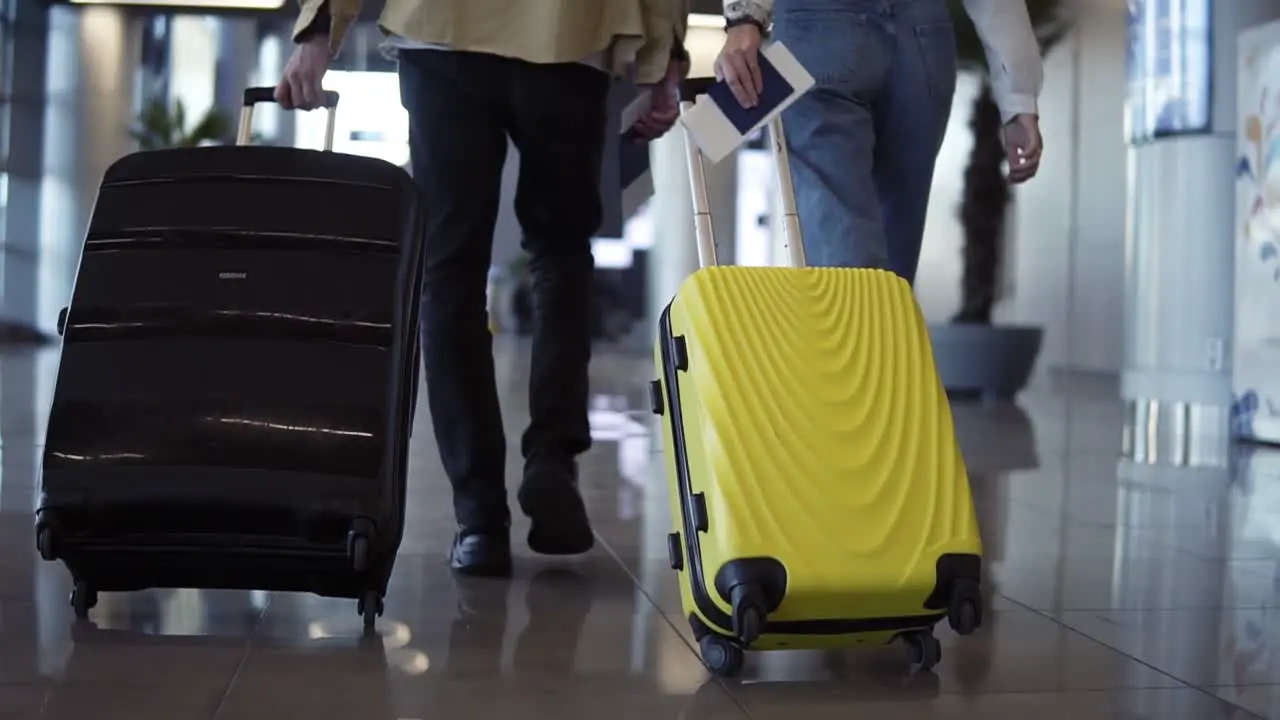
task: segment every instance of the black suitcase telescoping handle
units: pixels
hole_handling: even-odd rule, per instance
[[[243,106],[241,112],[237,136],[237,145],[249,145],[252,134],[252,123],[254,107],[260,103],[275,103],[275,87],[248,87],[243,93]],[[332,151],[335,133],[336,111],[340,97],[337,91],[323,91],[322,106],[327,110],[327,116],[324,147],[325,151]]]

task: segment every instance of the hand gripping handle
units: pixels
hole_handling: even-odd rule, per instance
[[[249,145],[252,133],[252,121],[254,107],[260,103],[275,103],[275,87],[250,87],[245,89],[243,96],[243,105],[240,116],[236,145]],[[327,111],[327,117],[324,148],[327,151],[332,151],[335,131],[336,110],[340,99],[339,93],[332,91],[323,91],[322,105]]]
[[[806,268],[803,240],[796,207],[795,193],[790,166],[788,150],[780,114],[768,122],[771,153],[774,163],[783,216],[784,236],[790,267]],[[694,219],[700,267],[709,267],[717,264],[715,239],[712,225],[705,172],[704,157],[685,128],[684,132],[693,200]],[[682,82],[680,109],[682,115],[694,106],[694,97],[707,93],[717,81],[713,78],[691,78]]]

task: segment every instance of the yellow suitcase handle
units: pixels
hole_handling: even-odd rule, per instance
[[[780,114],[770,120],[768,124],[771,152],[774,162],[783,215],[784,239],[790,267],[803,268],[807,265],[798,215],[787,147]],[[686,127],[685,136],[693,201],[695,228],[700,268],[718,265],[704,165],[704,156],[690,137]],[[717,81],[713,78],[691,78],[684,81],[681,88],[680,110],[682,114],[693,107],[695,97],[706,92]]]

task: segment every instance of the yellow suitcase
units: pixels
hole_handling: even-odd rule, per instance
[[[981,626],[981,545],[965,467],[955,436],[949,405],[935,368],[929,335],[909,284],[890,272],[870,269],[805,268],[786,151],[779,120],[769,125],[793,267],[716,267],[701,152],[687,138],[701,268],[687,279],[662,314],[655,354],[661,377],[650,385],[654,412],[662,415],[674,528],[668,538],[670,566],[678,572],[684,608],[709,670],[725,677],[740,672],[746,650],[817,648],[904,641],[913,669],[930,669],[941,657],[933,626],[944,619],[961,635]]]

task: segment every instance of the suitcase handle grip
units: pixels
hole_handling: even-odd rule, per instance
[[[789,265],[794,268],[803,268],[807,265],[797,210],[788,150],[780,114],[770,120],[767,126],[783,218],[783,230]],[[685,141],[693,202],[695,234],[698,245],[699,266],[704,268],[717,265],[716,246],[711,218],[703,155],[685,128]],[[718,81],[714,78],[690,78],[682,82],[680,109],[681,115],[693,108],[695,96],[705,94]]]
[[[252,121],[254,107],[260,103],[275,103],[275,87],[250,87],[245,89],[243,96],[243,105],[240,117],[236,144],[241,146],[250,144],[252,132]],[[323,91],[322,105],[327,111],[327,116],[324,147],[325,151],[332,151],[335,132],[336,109],[340,98],[339,93],[335,91]]]
[[[243,94],[243,105],[247,107],[262,103],[275,103],[275,87],[248,87]],[[334,109],[338,104],[340,97],[339,93],[335,91],[324,91],[321,106],[328,109]]]

